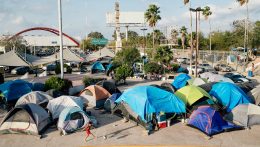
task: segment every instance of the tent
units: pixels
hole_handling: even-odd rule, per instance
[[[59,130],[64,134],[62,135],[66,135],[67,133],[71,133],[84,128],[89,122],[90,120],[84,111],[78,107],[68,107],[63,110],[62,111],[59,116],[58,124],[57,126]]]
[[[224,106],[227,111],[228,112],[229,112],[235,107],[239,104],[243,104],[252,103],[252,101],[244,92],[244,91],[234,84],[226,82],[219,82],[221,83],[214,84],[209,94],[217,99],[218,103],[219,103]]]
[[[215,82],[208,82],[210,83],[206,83],[202,85],[197,86],[201,88],[204,90],[209,93],[212,88],[213,85],[217,83]]]
[[[206,81],[208,80],[201,78],[191,78],[193,79],[189,79],[187,82],[190,84],[188,85],[192,85],[197,86],[202,85],[208,82]]]
[[[238,86],[246,93],[250,92],[252,89],[256,88],[256,85],[254,83],[250,82],[243,82],[241,83],[236,83],[237,87]]]
[[[26,94],[19,98],[17,102],[16,101],[16,106],[23,104],[32,103],[43,106],[43,107],[47,106],[47,105],[49,101],[49,100],[53,99],[52,97],[43,92],[39,91],[33,91],[35,92],[31,92]]]
[[[90,86],[89,86],[83,90],[80,94],[80,96],[84,98],[85,101],[86,99],[86,103],[97,108],[103,107],[104,105],[104,101],[105,103],[106,99],[110,97],[111,95],[107,90],[97,85],[92,85]]]
[[[81,108],[79,109],[83,109],[83,101],[80,97],[70,96],[61,96],[59,97],[58,97],[54,99],[50,100],[47,106],[47,108],[50,112],[52,115],[52,119],[54,120],[58,118],[60,114],[63,110],[64,109],[68,107],[73,107],[75,106]]]
[[[177,97],[173,94],[164,90],[157,88],[153,86],[136,86],[125,91],[116,101],[116,103],[124,102],[128,104],[131,109],[145,122],[149,120],[145,117],[153,113],[159,113],[162,111],[166,113],[184,113],[186,112],[184,103]]]
[[[194,127],[198,129],[207,135],[210,136],[220,133],[224,131],[228,131],[236,129],[239,129],[240,127],[228,122],[223,119],[219,112],[218,112],[213,108],[209,106],[201,106],[196,109],[198,110],[193,111],[188,122],[188,125],[192,127]]]
[[[199,78],[209,79],[210,76],[211,78],[211,76],[216,74],[209,72],[205,72],[199,75],[201,77]]]
[[[105,71],[105,67],[103,66],[101,62],[97,61],[96,62],[95,61],[91,67],[91,73],[104,72]]]
[[[44,91],[44,86],[46,86],[42,83],[38,82],[33,82],[32,85],[33,85],[32,90],[35,91]]]
[[[20,133],[39,135],[43,133],[47,128],[47,127],[50,122],[49,116],[47,112],[42,108],[39,106],[35,104],[29,103],[31,104],[25,104],[14,107],[11,111],[9,111],[3,120],[0,127],[0,132],[1,134]]]
[[[175,90],[172,84],[165,82],[161,84],[161,88],[165,90],[174,94]]]
[[[187,80],[191,79],[191,77],[187,74],[180,74],[176,77],[175,78],[172,84],[175,88],[175,89],[179,89],[185,86],[186,86],[187,82]]]
[[[114,80],[104,80],[97,82],[96,85],[100,86],[107,90],[110,94],[117,93],[121,93],[119,89],[117,88],[116,83]]]
[[[234,83],[231,79],[227,78],[222,75],[216,74],[212,74],[208,79],[209,82],[222,82],[220,81],[225,82]]]
[[[211,97],[206,91],[199,87],[191,85],[192,86],[186,86],[182,88],[175,92],[175,95],[181,99],[185,104],[185,105],[190,106],[200,105],[205,104],[214,104],[214,103]]]
[[[104,104],[104,109],[108,111],[111,111],[115,106],[115,102],[121,95],[121,93],[113,93],[115,94],[111,94],[113,95],[107,99]]]
[[[0,89],[4,95],[5,101],[8,103],[15,103],[19,98],[25,94],[26,94],[32,91],[32,84],[26,81],[20,80],[16,80],[12,81],[9,81],[4,83],[0,85]]]
[[[249,92],[247,94],[250,98],[254,100],[255,104],[259,106],[260,104],[260,86],[257,87],[253,89]]]
[[[259,125],[260,123],[260,107],[253,104],[241,104],[237,106],[229,113],[230,114],[225,115],[224,119],[228,121],[232,122],[238,125],[246,127],[249,127],[253,125]]]

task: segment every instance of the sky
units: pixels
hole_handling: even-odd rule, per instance
[[[14,34],[25,29],[33,27],[49,27],[58,29],[58,13],[57,0],[0,0],[0,35],[9,34]],[[89,33],[95,31],[101,32],[106,38],[111,39],[115,28],[109,27],[106,24],[106,12],[114,12],[114,4],[116,0],[62,0],[63,32],[78,39],[85,37]],[[178,29],[182,26],[186,26],[190,33],[190,22],[189,5],[184,5],[182,0],[119,0],[120,4],[120,11],[124,12],[131,11],[144,12],[150,4],[155,4],[159,6],[161,12],[160,14],[162,18],[157,24],[157,28],[166,33],[166,27],[169,33],[171,28],[176,28]],[[222,30],[230,30],[232,22],[235,20],[240,20],[246,17],[246,6],[241,6],[234,0],[190,0],[192,8],[209,6],[213,13],[210,17],[212,27],[212,31]],[[250,21],[260,20],[260,0],[249,0],[249,17]],[[209,23],[202,16],[201,21],[201,30],[204,34],[208,34],[209,30]],[[34,31],[26,34],[43,35],[53,35],[42,31]],[[129,28],[129,30],[133,30],[138,32],[141,36],[142,33],[139,28]],[[193,32],[195,29],[195,14],[193,14]],[[121,28],[121,32],[125,32],[125,28]],[[148,32],[152,30],[148,26]]]

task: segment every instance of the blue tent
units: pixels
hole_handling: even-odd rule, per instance
[[[116,106],[115,102],[121,95],[121,93],[113,93],[115,94],[111,94],[113,95],[111,96],[105,101],[104,105],[104,109],[108,111],[110,111]]]
[[[185,86],[186,85],[188,80],[192,78],[187,74],[182,73],[184,74],[180,74],[176,77],[175,78],[172,84],[177,90]]]
[[[30,83],[26,81],[20,80],[15,80],[13,81],[9,81],[4,83],[0,85],[0,89],[2,92],[5,98],[6,102],[14,101],[15,102],[22,96],[25,94],[26,94],[32,91],[32,89],[33,85]]]
[[[133,111],[138,115],[139,115],[144,122],[148,121],[145,119],[147,115],[149,115],[153,113],[165,112],[166,113],[184,113],[186,112],[185,105],[180,99],[173,94],[171,93],[156,87],[152,86],[139,86],[132,88],[125,91],[116,101],[116,103],[123,101],[128,104]]]
[[[91,70],[94,70],[105,71],[105,69],[103,65],[98,61],[97,61],[95,62],[94,62],[91,68]]]
[[[106,67],[106,71],[109,71],[112,67],[113,66],[112,63],[108,64]]]
[[[218,112],[213,108],[209,106],[201,106],[196,109],[198,110],[193,111],[188,122],[188,125],[196,128],[200,130],[209,136],[220,133],[224,131],[228,131],[236,129],[240,129],[241,127],[235,125],[224,120],[220,114],[219,112]]]
[[[177,73],[187,73],[188,71],[188,70],[180,66],[177,71]]]
[[[225,82],[219,82],[221,83],[214,84],[210,92],[209,93],[210,95],[215,97],[218,101],[221,104],[226,107],[227,112],[229,112],[235,107],[240,104],[244,104],[253,103],[251,99],[245,94],[243,90],[234,84],[233,83]]]

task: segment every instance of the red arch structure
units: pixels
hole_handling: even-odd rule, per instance
[[[49,32],[54,34],[58,36],[59,36],[59,32],[58,30],[46,27],[36,27],[32,28],[26,29],[17,33],[10,38],[9,39],[9,40],[26,32],[37,30],[40,30]],[[73,42],[78,46],[76,47],[80,47],[80,46],[79,42],[75,40],[75,39],[64,33],[63,34],[64,36]]]

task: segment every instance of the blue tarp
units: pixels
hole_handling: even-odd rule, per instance
[[[211,136],[215,134],[221,133],[221,132],[230,130],[239,129],[240,127],[228,122],[223,119],[219,112],[218,112],[213,108],[209,106],[199,106],[197,110],[193,111],[187,124],[198,129],[205,133],[209,136]]]
[[[186,73],[187,71],[188,70],[182,67],[179,67],[177,71],[177,73]]]
[[[113,93],[111,97],[109,97],[109,99],[114,102],[123,94],[119,93],[114,93],[114,95]]]
[[[33,85],[30,83],[26,81],[20,80],[15,80],[13,81],[9,81],[4,83],[0,85],[0,89],[2,92],[5,98],[6,102],[12,101],[16,101],[17,100],[22,96],[25,94],[26,94],[32,91]]]
[[[110,68],[111,70],[112,65],[113,67],[112,63],[111,63],[107,65],[106,70],[107,72]]]
[[[125,91],[116,101],[116,103],[123,101],[128,104],[133,111],[142,118],[143,121],[146,122],[146,116],[155,113],[163,112],[168,113],[184,113],[186,112],[185,105],[178,97],[171,93],[156,87],[152,86],[136,86],[138,87],[131,88]]]
[[[105,71],[105,69],[103,65],[99,62],[97,61],[98,62],[94,62],[91,68],[91,70],[98,70]]]
[[[232,83],[226,82],[219,82],[221,83],[214,84],[210,92],[209,93],[210,95],[215,97],[218,101],[221,104],[226,107],[227,112],[229,112],[235,107],[240,104],[242,104],[253,103],[251,99],[247,96],[241,88]]]
[[[182,73],[184,74],[180,74],[176,77],[175,78],[172,84],[177,90],[185,86],[186,85],[188,80],[192,78],[187,74]]]

